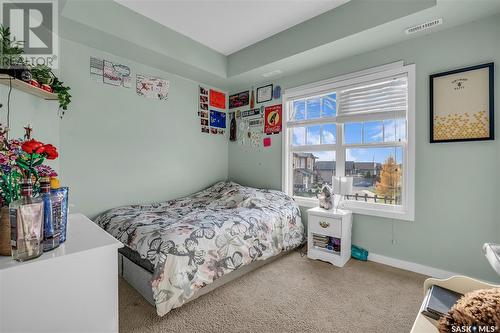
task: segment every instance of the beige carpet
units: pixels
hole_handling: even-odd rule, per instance
[[[131,287],[124,281],[120,279],[120,332],[323,332],[409,332],[423,297],[422,286],[425,276],[370,262],[362,262],[351,259],[344,268],[338,268],[327,263],[311,260],[301,256],[299,252],[294,252],[219,288],[214,291],[172,311],[162,318],[157,317],[155,310]]]

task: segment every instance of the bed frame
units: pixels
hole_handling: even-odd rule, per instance
[[[136,264],[120,253],[118,253],[118,269],[119,275],[124,279],[142,295],[151,305],[155,306],[150,281],[152,280],[153,274],[142,267]],[[185,303],[189,302],[219,287],[244,275],[285,255],[293,250],[283,251],[277,255],[265,260],[258,260],[253,262],[223,276],[212,283],[196,291]]]

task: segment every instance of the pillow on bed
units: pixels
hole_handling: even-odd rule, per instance
[[[452,308],[448,313],[439,320],[439,332],[444,333],[453,332],[452,328],[455,327],[455,328],[465,326],[481,326],[496,327],[495,331],[500,328],[500,288],[493,288],[491,289],[484,289],[478,290],[465,294]]]

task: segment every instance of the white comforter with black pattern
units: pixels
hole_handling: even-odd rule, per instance
[[[301,220],[299,207],[294,200],[282,192],[245,187],[232,182],[222,182],[189,197],[148,205],[131,205],[113,209],[99,216],[96,221],[102,228],[153,264],[155,273],[151,282],[158,315],[163,316],[173,308],[180,306],[199,289],[226,274],[256,260],[263,260],[300,245],[304,238],[304,228]]]

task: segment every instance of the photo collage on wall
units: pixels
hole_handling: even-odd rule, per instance
[[[269,84],[257,88],[235,94],[229,96],[229,105],[231,120],[231,125],[234,116],[235,133],[230,136],[231,141],[237,141],[239,145],[252,148],[268,147],[272,147],[272,135],[279,134],[282,130],[282,116],[281,93],[281,87],[273,84]]]
[[[198,114],[202,133],[208,133],[216,135],[224,135],[226,130],[226,94],[216,90],[201,86],[199,86],[199,105]]]
[[[128,88],[132,88],[132,73],[130,67],[126,65],[94,57],[90,57],[90,78],[94,81],[107,84],[114,86]],[[136,93],[137,95],[153,99],[162,100],[167,100],[170,85],[168,80],[139,74],[136,74]]]

